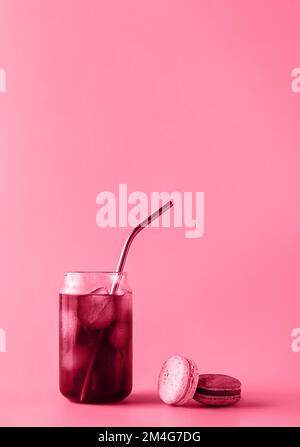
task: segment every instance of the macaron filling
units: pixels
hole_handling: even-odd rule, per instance
[[[239,396],[241,392],[240,390],[210,390],[197,387],[196,392],[197,393],[204,395],[213,396]]]

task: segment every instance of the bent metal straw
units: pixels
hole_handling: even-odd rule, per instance
[[[163,213],[174,205],[172,200],[165,204],[139,224],[132,232],[125,241],[119,260],[116,272],[111,289],[110,293],[111,295],[115,294],[118,288],[121,275],[123,271],[126,260],[131,244],[136,236],[141,231],[147,226],[151,224],[151,222],[157,218]],[[81,402],[86,401],[85,400],[89,387],[91,376],[94,366],[95,361],[97,356],[97,352],[102,338],[102,331],[100,330],[97,338],[96,345],[93,351],[87,370],[84,380],[81,392],[80,399]]]

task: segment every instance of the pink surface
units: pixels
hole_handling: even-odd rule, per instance
[[[183,407],[170,406],[161,402],[156,392],[149,389],[145,391],[135,389],[135,393],[129,399],[117,404],[92,406],[72,403],[62,398],[54,392],[52,394],[41,392],[35,394],[24,392],[20,394],[2,392],[1,396],[5,403],[0,410],[1,425],[10,426],[20,425],[25,426],[144,426],[283,426],[299,426],[300,394],[285,390],[268,391],[260,389],[258,390],[244,391],[242,400],[237,404],[231,407],[211,408],[201,405],[193,401]]]
[[[292,70],[299,65],[299,1],[194,1],[164,0],[142,1],[0,0],[0,64],[7,74],[7,92],[0,94],[1,285],[0,324],[7,334],[7,353],[0,353],[0,425],[285,425],[300,424],[300,353],[291,352],[291,330],[300,326],[300,236],[299,131],[300,95],[291,92]],[[96,226],[96,195],[102,191],[117,192],[119,183],[127,183],[129,191],[205,191],[205,235],[200,239],[185,239],[183,229],[152,228],[143,232],[134,243],[127,263],[134,304],[134,392],[128,403],[103,407],[86,407],[71,404],[58,394],[58,295],[64,271],[79,269],[114,270],[128,229],[101,229]],[[223,410],[186,408],[172,408],[160,403],[154,392],[162,361],[177,352],[195,359],[200,373],[225,373],[241,379],[245,395],[240,405]]]

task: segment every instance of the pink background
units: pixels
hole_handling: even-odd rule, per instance
[[[299,65],[299,1],[266,1],[126,0],[99,1],[93,0],[0,0],[0,64],[7,72],[7,92],[0,95],[1,279],[0,324],[7,332],[7,353],[0,353],[0,425],[298,425],[300,414],[300,355],[291,351],[291,329],[300,326],[299,273],[300,251],[299,121],[300,95],[291,92],[291,70]],[[103,190],[117,192],[119,183],[127,183],[129,191],[205,191],[205,233],[202,239],[185,239],[183,229],[148,229],[135,241],[126,266],[134,293],[134,388],[132,396],[124,403],[95,407],[71,404],[58,393],[58,294],[64,271],[79,269],[113,270],[128,229],[101,229],[96,226],[96,195]],[[163,359],[178,352],[195,358],[200,371],[232,374],[243,382],[244,397],[239,407],[215,410],[192,404],[184,408],[168,407],[158,401],[156,390],[157,376]]]

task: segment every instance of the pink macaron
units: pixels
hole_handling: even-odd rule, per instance
[[[221,374],[204,374],[199,376],[196,392],[194,398],[196,401],[205,405],[216,406],[225,406],[232,405],[238,402],[241,398],[241,382],[237,379],[233,377]]]
[[[192,399],[195,393],[198,382],[199,375],[198,372],[197,367],[193,360],[187,358],[179,355],[171,357],[165,361],[159,375],[158,386],[158,390],[161,400],[167,404],[174,405],[183,405],[191,399]]]

